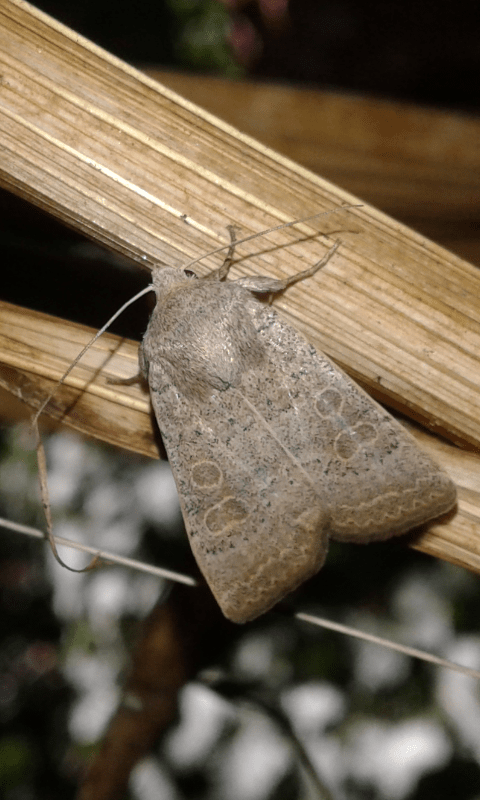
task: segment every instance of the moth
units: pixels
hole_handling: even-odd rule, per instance
[[[318,351],[259,298],[286,290],[292,283],[312,277],[335,252],[337,245],[315,266],[284,281],[263,276],[228,280],[236,238],[231,230],[232,244],[222,267],[199,279],[190,269],[158,268],[152,273],[156,302],[139,353],[140,368],[149,385],[152,403],[175,478],[188,537],[198,565],[226,617],[241,624],[262,614],[323,567],[329,539],[364,543],[396,536],[450,510],[456,502],[456,489],[447,475],[420,449],[405,429],[322,353]]]

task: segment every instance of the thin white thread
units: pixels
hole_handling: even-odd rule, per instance
[[[480,671],[453,662],[422,650],[403,645],[318,616],[301,612],[297,612],[292,615],[297,620],[328,629],[363,640],[376,645],[383,646],[401,653],[468,676],[480,680]],[[60,537],[54,536],[55,543],[100,556],[103,561],[114,563],[187,585],[195,587],[199,583],[190,576],[168,570],[104,551]],[[4,519],[0,517],[0,526],[37,538],[47,540],[45,534],[40,530]]]
[[[295,618],[305,622],[329,629],[364,640],[365,641],[392,649],[412,657],[421,659],[439,666],[448,668],[452,670],[457,671],[480,680],[480,671],[464,666],[455,663],[424,651],[397,643],[390,640],[367,633],[354,628],[319,617],[301,612],[296,612]]]
[[[70,540],[62,537],[54,536],[53,539],[57,545],[62,545],[98,556],[104,562],[116,563],[127,567],[152,574],[156,576],[192,586],[198,585],[198,583],[194,578],[169,570],[144,563],[137,560],[100,550],[97,548]],[[0,517],[0,525],[8,528],[16,532],[21,533],[48,541],[46,535],[40,530],[4,519]]]
[[[134,296],[124,303],[96,333],[84,347],[58,381],[50,393],[38,409],[34,416],[34,423],[38,422],[40,416],[59,388],[83,356],[88,350],[97,340],[123,312],[128,307],[137,300],[152,290],[152,286],[148,285]]]

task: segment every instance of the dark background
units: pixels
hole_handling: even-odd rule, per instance
[[[474,0],[362,0],[294,0],[289,3],[288,20],[267,25],[256,2],[244,3],[231,16],[232,22],[240,15],[248,17],[257,29],[263,43],[262,52],[249,65],[249,76],[307,83],[323,88],[338,88],[361,93],[370,93],[426,104],[474,111],[480,107],[480,5]],[[80,2],[45,0],[35,5],[132,64],[149,62],[158,66],[202,69],[209,72],[233,68],[219,54],[221,47],[209,26],[222,21],[214,14],[215,0],[200,2],[139,0],[134,4],[125,0],[84,0]],[[194,47],[188,34],[203,27],[206,32],[204,42]]]

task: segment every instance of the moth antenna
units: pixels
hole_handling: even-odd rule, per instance
[[[33,418],[32,426],[38,423],[39,418],[48,404],[54,396],[58,389],[84,355],[96,341],[124,311],[128,307],[153,289],[151,285],[143,289],[121,306],[93,337],[75,358],[36,412]],[[352,208],[360,208],[363,204],[352,204],[322,212],[275,226],[271,228],[255,233],[236,241],[236,246],[275,231],[306,222],[321,216],[325,216],[343,210],[348,210]],[[223,251],[231,247],[231,241],[229,243],[202,255],[192,260],[183,266],[182,269],[187,269],[204,259],[210,256]]]
[[[89,564],[81,569],[72,568],[62,560],[58,553],[54,536],[48,487],[46,457],[38,426],[38,419],[47,405],[75,366],[87,351],[121,313],[131,304],[151,290],[151,284],[123,304],[87,344],[76,357],[32,418],[31,425],[36,441],[36,446],[41,498],[47,527],[47,537],[52,552],[57,562],[67,570],[78,573],[89,571],[104,563],[99,552],[95,553]]]
[[[349,210],[353,208],[361,208],[363,204],[351,204],[312,215],[299,219],[294,220],[287,223],[283,223],[265,230],[251,234],[241,239],[235,241],[235,246],[245,243],[249,241],[279,230],[294,226],[311,220],[321,216],[324,216],[344,210]],[[202,255],[185,264],[182,269],[188,269],[192,266],[198,263],[209,256],[214,255],[227,249],[231,246],[231,241],[229,243]]]
[[[60,557],[57,550],[56,543],[53,533],[53,523],[52,521],[47,478],[47,469],[45,452],[39,431],[37,422],[34,418],[32,425],[36,440],[36,448],[39,471],[39,477],[41,497],[47,528],[47,538],[52,552],[57,562],[66,569],[73,572],[84,572],[89,571],[102,563],[98,554],[95,554],[88,565],[81,569],[71,567],[64,562]]]
[[[32,426],[34,430],[40,416],[59,388],[79,361],[96,341],[124,311],[128,307],[142,297],[152,290],[152,286],[150,285],[143,289],[123,304],[91,339],[69,366],[35,414],[32,421]]]

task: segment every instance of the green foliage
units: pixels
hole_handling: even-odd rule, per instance
[[[28,741],[24,737],[17,735],[5,735],[0,740],[0,784],[4,790],[10,790],[22,783],[24,775],[32,770],[34,765],[34,755],[31,747]]]
[[[178,66],[205,72],[214,72],[224,76],[235,77],[244,74],[244,70],[235,63],[227,43],[227,33],[229,21],[229,16],[224,6],[215,0],[167,0],[167,5],[175,21],[174,26],[173,47],[174,57]]]

